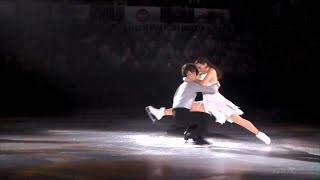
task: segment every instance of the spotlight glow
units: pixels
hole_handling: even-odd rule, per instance
[[[181,137],[175,137],[161,136],[153,137],[155,136],[145,135],[136,135],[132,136],[132,138],[135,142],[141,145],[150,146],[155,146],[170,147],[174,147],[181,146],[181,147],[185,146],[186,143],[184,141]]]

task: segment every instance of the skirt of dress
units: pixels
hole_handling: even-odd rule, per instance
[[[207,113],[211,114],[216,117],[216,122],[223,124],[227,121],[231,123],[233,123],[233,122],[230,118],[231,115],[234,114],[242,115],[244,112],[237,106],[218,92],[214,94],[203,94],[203,100],[204,108]]]

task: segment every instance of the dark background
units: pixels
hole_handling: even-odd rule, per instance
[[[316,123],[317,101],[317,65],[319,48],[318,7],[309,2],[298,0],[288,0],[238,1],[234,0],[148,1],[93,1],[87,0],[80,1],[0,0],[0,7],[0,80],[0,116],[19,116],[58,115],[71,112],[75,109],[103,108],[110,109],[135,108],[143,110],[146,105],[163,106],[170,107],[175,90],[181,82],[180,67],[187,62],[193,62],[198,56],[205,56],[223,71],[221,93],[244,109],[271,109],[285,114],[285,118],[278,120]],[[126,8],[133,6],[151,6],[160,8],[159,18],[154,22],[142,22],[135,24],[126,21]],[[226,10],[229,14],[228,18],[218,13],[210,13],[199,18],[194,18],[195,8],[202,8]],[[82,5],[79,9],[77,5]]]

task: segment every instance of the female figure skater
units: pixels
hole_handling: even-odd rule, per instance
[[[244,113],[240,108],[233,103],[227,99],[221,94],[218,92],[214,94],[203,94],[203,101],[195,102],[192,106],[191,111],[198,111],[205,112],[212,115],[216,117],[216,122],[223,124],[227,121],[231,123],[235,123],[243,127],[251,132],[256,135],[256,137],[268,145],[271,144],[271,139],[264,133],[258,130],[249,120],[245,119],[240,116]],[[199,72],[198,77],[189,72],[187,79],[195,82],[201,85],[206,86],[211,85],[209,84],[219,83],[218,78],[218,74],[216,69],[214,65],[209,62],[207,58],[201,57],[194,62]],[[157,109],[149,105],[146,109],[148,113],[150,113],[156,117],[156,119],[150,116],[153,121],[160,120],[163,116],[172,115],[172,108],[167,109],[163,107],[159,109]]]

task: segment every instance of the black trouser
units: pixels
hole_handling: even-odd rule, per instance
[[[197,137],[200,138],[204,138],[206,134],[208,129],[207,124],[211,116],[209,114],[202,112],[190,112],[190,110],[185,108],[176,108],[174,109],[173,110],[173,118],[177,125],[179,125],[185,127],[192,135]]]

